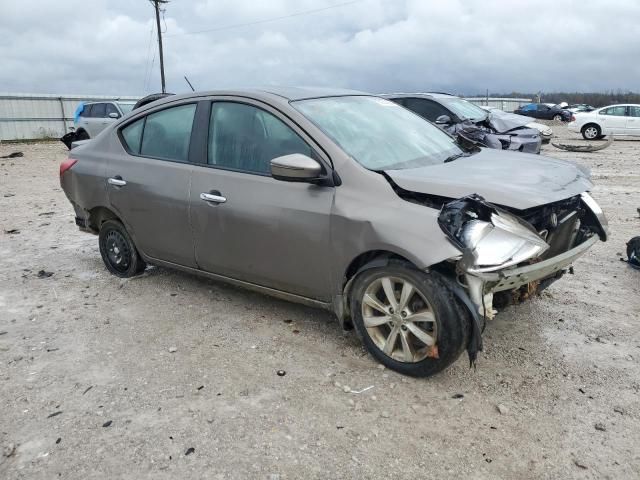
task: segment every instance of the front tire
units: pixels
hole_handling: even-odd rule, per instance
[[[599,126],[595,124],[588,124],[583,127],[581,131],[582,135],[585,140],[591,140],[598,139],[601,135],[601,130]]]
[[[134,244],[122,223],[116,220],[107,220],[101,225],[99,233],[99,246],[101,255],[107,269],[113,274],[122,278],[127,278],[135,276],[143,272],[146,267],[146,264],[139,254]]]
[[[445,369],[457,359],[468,344],[471,325],[469,315],[458,303],[451,288],[447,284],[448,280],[436,274],[428,274],[405,265],[390,265],[385,267],[365,270],[355,280],[350,298],[351,313],[355,328],[368,351],[385,366],[402,374],[417,377],[431,376]]]

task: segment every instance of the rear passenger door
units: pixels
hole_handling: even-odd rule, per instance
[[[206,271],[263,286],[316,299],[329,300],[331,296],[329,257],[330,253],[330,213],[334,191],[333,187],[280,181],[271,177],[270,161],[278,156],[300,153],[322,161],[322,155],[303,131],[274,109],[259,102],[229,99],[210,103],[209,126],[201,165],[195,165],[191,191],[191,214],[198,267]]]
[[[195,263],[189,215],[189,190],[192,168],[190,161],[190,147],[197,104],[193,102],[166,106],[125,124],[119,131],[119,140],[122,144],[122,150],[111,156],[107,164],[107,179],[110,205],[124,223],[139,250],[149,257],[185,266],[194,267]]]
[[[601,110],[598,115],[600,123],[602,126],[602,132],[606,134],[625,134],[627,126],[627,117],[626,113],[627,107],[623,105],[617,105]]]

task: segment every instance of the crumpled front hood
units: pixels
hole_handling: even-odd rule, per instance
[[[451,198],[459,198],[476,193],[495,204],[522,210],[572,197],[592,188],[589,170],[569,162],[536,155],[489,149],[482,149],[479,153],[443,164],[404,170],[386,170],[385,173],[399,186],[405,190]]]
[[[515,114],[506,113],[506,112],[491,111],[485,122],[489,124],[497,133],[504,133],[527,126],[531,122],[531,118]]]

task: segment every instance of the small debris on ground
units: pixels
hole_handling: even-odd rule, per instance
[[[54,442],[57,444],[59,444],[61,441],[62,440],[61,437],[58,437],[56,441]]]
[[[582,469],[588,469],[588,468],[581,460],[575,459],[574,460],[574,464],[578,467]]]
[[[464,398],[464,394],[460,393],[457,393],[455,394],[450,398],[456,399],[459,399]]]
[[[614,412],[623,415],[625,414],[625,410],[621,407],[617,406],[613,408]]]
[[[3,456],[6,457],[10,457],[14,455],[16,451],[16,445],[12,443],[9,443],[3,447]]]
[[[177,347],[173,346],[171,347],[169,347],[168,351],[169,353],[173,353],[177,352]]]
[[[502,404],[498,404],[497,407],[497,409],[501,415],[506,415],[509,413],[509,409],[505,406]]]
[[[53,272],[49,272],[44,270],[40,270],[39,272],[38,270],[37,277],[40,278],[48,278],[55,274]]]
[[[20,232],[20,230],[18,229],[11,229],[9,230],[4,230],[5,234],[19,234]]]
[[[606,431],[606,426],[602,423],[596,423],[595,425],[595,429],[599,431]]]
[[[51,418],[59,415],[63,413],[62,411],[57,411],[53,413],[51,413],[51,414],[47,416],[47,418]]]
[[[277,373],[278,376],[282,376],[281,377],[286,375],[286,371],[282,370],[278,370]]]
[[[202,385],[197,388],[198,391],[203,389],[204,387],[204,385]]]
[[[112,424],[112,420],[110,420],[108,421],[103,424],[102,423],[102,427],[107,428],[105,427],[110,427]]]
[[[13,158],[23,157],[24,155],[24,153],[20,151],[16,152],[13,152],[7,155],[0,156],[0,158],[4,159]]]
[[[94,387],[92,386],[87,387],[83,392],[82,395],[84,395]]]
[[[190,447],[186,450],[185,455],[186,456],[187,456],[194,453],[195,452],[195,448],[191,447]]]

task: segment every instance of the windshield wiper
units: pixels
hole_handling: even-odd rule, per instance
[[[447,163],[455,160],[459,158],[465,156],[463,157],[469,156],[469,154],[464,152],[460,152],[462,153],[452,155],[446,158],[443,163]]]

